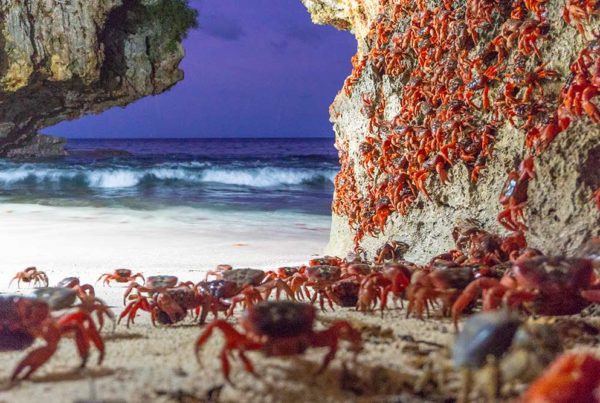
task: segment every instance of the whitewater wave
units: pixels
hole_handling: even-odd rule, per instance
[[[91,188],[108,189],[129,188],[141,185],[157,185],[174,182],[189,185],[207,183],[246,187],[271,188],[284,186],[332,184],[336,173],[335,169],[323,168],[310,169],[302,168],[258,167],[254,168],[248,167],[230,168],[209,166],[203,163],[193,164],[189,163],[176,165],[171,163],[147,168],[122,167],[100,168],[94,168],[79,166],[65,168],[41,167],[39,165],[25,164],[15,167],[0,167],[0,185],[7,186],[26,183],[41,184],[57,184],[72,183],[84,185]]]
[[[203,173],[202,180],[206,182],[223,183],[221,184],[256,187],[265,187],[288,186],[306,184],[317,184],[321,182],[328,182],[333,183],[335,175],[335,171],[331,170],[318,170],[304,169],[282,168],[252,168],[239,170],[231,169],[216,169],[208,170]]]

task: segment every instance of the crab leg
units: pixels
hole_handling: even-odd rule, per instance
[[[18,288],[20,288],[20,277],[18,274],[14,276],[9,283],[9,286],[8,287],[10,288],[12,284],[15,281],[13,280],[18,280]]]
[[[61,334],[64,334],[70,331],[74,331],[76,344],[80,355],[83,361],[80,367],[84,367],[88,359],[90,346],[90,340],[100,352],[98,363],[99,364],[103,361],[104,355],[104,344],[90,316],[84,312],[75,312],[75,313],[67,315],[59,319],[57,323],[58,323]]]
[[[223,320],[215,320],[207,326],[196,342],[195,349],[195,353],[198,360],[200,362],[199,352],[203,344],[205,344],[211,335],[214,329],[216,328],[222,331],[226,340],[226,343],[222,350],[220,355],[223,373],[227,381],[231,383],[229,375],[230,373],[230,364],[227,355],[230,351],[237,349],[243,354],[244,351],[256,350],[261,349],[263,345],[248,339],[248,338],[236,331],[231,324]],[[246,369],[251,368],[253,371],[253,368],[246,356],[242,358],[246,366]]]
[[[318,375],[323,372],[329,365],[335,356],[338,348],[338,343],[339,339],[346,339],[353,345],[353,349],[357,352],[362,348],[362,339],[360,333],[356,330],[346,321],[335,321],[330,328],[319,332],[315,332],[312,336],[311,345],[315,347],[329,347],[329,351],[324,358],[321,366],[317,372]]]
[[[49,323],[45,327],[45,329],[41,336],[46,341],[47,345],[36,349],[30,352],[17,366],[13,372],[11,379],[12,382],[19,380],[19,375],[25,370],[20,379],[26,379],[36,370],[48,360],[56,351],[58,343],[60,339],[60,333],[55,324]]]

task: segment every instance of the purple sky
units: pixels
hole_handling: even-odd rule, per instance
[[[308,13],[299,0],[191,0],[190,4],[200,10],[199,29],[191,32],[185,43],[187,55],[182,64],[186,79],[163,95],[143,99],[125,108],[115,108],[97,116],[88,116],[73,122],[65,122],[43,131],[48,134],[79,138],[184,137],[333,137],[327,109],[351,69],[350,60],[356,48],[355,40],[350,33],[338,31],[331,27],[313,25]]]

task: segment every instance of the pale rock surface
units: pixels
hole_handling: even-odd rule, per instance
[[[525,213],[529,229],[527,238],[530,245],[552,254],[569,253],[591,236],[599,234],[600,215],[591,200],[593,190],[600,188],[600,127],[584,117],[560,135],[536,162],[537,178],[531,182],[528,193],[529,203]],[[466,166],[456,163],[449,171],[451,183],[441,186],[437,177],[428,180],[426,186],[433,200],[429,201],[421,193],[406,216],[392,215],[388,219],[384,233],[376,237],[365,236],[360,246],[370,254],[388,240],[401,240],[412,246],[405,257],[422,262],[453,247],[451,230],[458,218],[472,217],[480,220],[486,229],[506,233],[495,219],[502,209],[498,199],[508,172],[516,169],[525,152],[523,131],[516,130],[507,122],[499,129],[493,155],[477,184],[471,184]],[[373,93],[383,80],[383,93],[387,102],[385,119],[392,119],[398,112],[404,77],[392,79],[374,74],[369,64],[349,96],[340,91],[331,106],[331,117],[338,144],[348,143],[350,157],[355,161],[354,169],[356,181],[364,196],[366,184],[370,181],[360,163],[359,145],[368,133],[368,120],[362,112],[362,93]],[[332,25],[339,29],[350,31],[357,39],[357,53],[362,55],[368,52],[366,36],[379,11],[379,0],[302,0],[315,23]],[[563,76],[560,80],[544,85],[558,91],[569,72],[569,65],[587,42],[573,27],[565,24],[561,16],[564,2],[551,0],[548,4],[551,40],[540,41],[543,59],[549,62],[547,67],[557,71]],[[355,233],[345,217],[334,214],[328,253],[343,256],[354,247],[353,240]],[[598,28],[598,19],[593,19],[588,29],[590,39],[592,30]]]

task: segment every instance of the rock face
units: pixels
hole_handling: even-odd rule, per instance
[[[9,154],[11,150],[29,144],[39,130],[64,120],[74,119],[88,113],[98,113],[115,106],[124,106],[142,97],[164,92],[184,77],[178,66],[184,54],[180,42],[189,28],[195,25],[196,14],[184,0],[38,0],[32,1],[0,0],[0,156]]]
[[[337,179],[332,229],[328,253],[342,256],[357,245],[370,255],[387,240],[401,240],[411,245],[406,258],[423,261],[454,247],[451,231],[459,218],[477,218],[487,230],[503,233],[509,232],[496,219],[504,207],[498,202],[508,173],[517,170],[522,160],[532,155],[535,166],[535,178],[529,181],[523,220],[529,245],[552,254],[569,253],[591,236],[599,234],[600,214],[593,200],[593,192],[600,188],[600,125],[593,120],[593,107],[598,107],[599,97],[593,98],[587,113],[582,106],[582,91],[590,86],[592,75],[599,76],[599,45],[592,32],[600,26],[597,10],[588,10],[589,19],[571,20],[569,25],[562,18],[565,1],[520,2],[365,0],[302,0],[316,24],[328,24],[353,33],[357,40],[357,54],[353,60],[354,70],[331,106],[330,111],[343,168]],[[450,161],[438,155],[443,147],[419,144],[425,149],[421,157],[414,156],[414,143],[438,132]],[[481,152],[485,125],[489,126],[488,153]],[[437,163],[448,172],[448,182],[441,184]],[[557,72],[543,77],[528,75],[537,69]],[[472,180],[475,164],[481,165],[478,180]],[[485,87],[489,87],[489,108],[484,105]],[[477,162],[465,154],[476,148]],[[588,76],[570,74],[583,69],[592,73]],[[410,168],[422,167],[421,176]],[[575,101],[568,105],[569,90]],[[428,196],[419,187],[419,177]],[[518,86],[513,90],[507,89],[507,84]],[[411,104],[417,111],[406,111]],[[386,164],[381,161],[392,153]],[[579,67],[571,65],[580,60]]]
[[[67,156],[68,154],[65,149],[66,142],[65,138],[44,135],[38,134],[31,139],[27,144],[21,147],[8,150],[5,157],[16,159],[38,159],[57,158]]]

